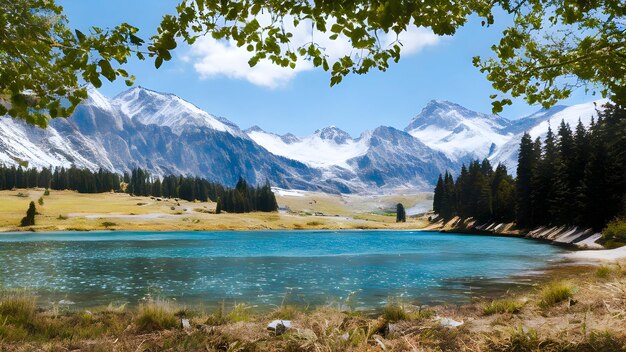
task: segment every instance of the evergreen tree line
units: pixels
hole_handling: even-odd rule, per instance
[[[165,176],[162,180],[158,178],[151,178],[146,170],[134,169],[130,174],[124,173],[124,180],[127,185],[126,192],[135,195],[185,199],[189,201],[199,200],[204,202],[209,200],[218,202],[216,212],[226,211],[232,213],[241,213],[255,211],[271,212],[278,210],[277,202],[268,180],[263,186],[255,187],[248,184],[241,176],[234,188],[229,188],[217,183],[211,182],[203,178],[195,177],[171,176]]]
[[[118,174],[102,170],[95,172],[85,169],[80,169],[73,167],[67,169],[62,167],[37,169],[35,168],[24,168],[20,166],[7,167],[0,164],[0,189],[5,190],[9,190],[15,188],[33,188],[37,187],[58,190],[73,190],[83,193],[99,193],[119,190],[121,178]]]
[[[515,180],[508,174],[505,165],[498,165],[494,171],[489,161],[486,159],[481,162],[477,160],[469,164],[470,167],[462,166],[460,174],[455,181],[452,175],[446,171],[444,175],[440,175],[436,185],[433,204],[434,211],[445,219],[449,219],[457,215],[463,218],[472,217],[480,221],[486,221],[490,220],[502,222],[512,222],[515,217]]]
[[[0,190],[9,190],[15,188],[33,188],[37,187],[55,190],[72,190],[82,193],[99,193],[123,190],[121,184],[126,183],[126,192],[134,195],[184,199],[190,201],[198,200],[204,202],[209,200],[218,202],[218,209],[234,213],[239,213],[255,211],[277,211],[278,207],[275,196],[271,189],[269,182],[259,187],[253,187],[244,180],[240,178],[235,188],[228,188],[218,183],[211,182],[200,177],[166,176],[162,179],[152,178],[147,171],[140,169],[135,169],[130,173],[126,173],[121,177],[117,173],[101,170],[94,172],[87,169],[81,169],[73,167],[67,169],[62,167],[37,169],[18,166],[7,167],[0,165]]]
[[[472,162],[467,169],[464,164],[456,181],[449,172],[439,176],[434,195],[434,211],[447,220],[457,215],[463,218],[472,217],[480,221],[515,221],[520,228],[528,228],[544,225],[575,225],[600,230],[615,217],[623,216],[626,208],[626,109],[607,103],[604,110],[599,112],[597,121],[592,120],[588,129],[579,121],[574,131],[562,121],[555,135],[550,127],[543,142],[538,138],[533,141],[528,133],[523,135],[520,145],[517,169],[517,180],[511,177],[503,165],[498,165],[494,172],[488,160]]]

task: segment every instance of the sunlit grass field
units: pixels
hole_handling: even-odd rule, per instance
[[[407,208],[421,202],[430,202],[425,194],[418,194],[410,196],[347,196],[305,192],[297,196],[287,195],[278,195],[277,199],[280,207],[290,209],[278,213],[214,214],[215,203],[190,202],[182,200],[148,197],[137,197],[121,193],[82,194],[71,191],[52,191],[45,197],[43,189],[19,189],[8,191],[0,191],[0,231],[28,231],[99,230],[155,230],[164,231],[187,230],[252,230],[275,229],[372,229],[380,228],[403,229],[423,228],[426,224],[425,220],[409,218],[406,223],[396,224],[394,211],[396,202],[403,202]],[[31,201],[35,202],[38,213],[35,226],[23,228],[18,226]],[[38,204],[41,197],[43,205]]]

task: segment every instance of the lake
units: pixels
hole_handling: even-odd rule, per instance
[[[33,288],[44,302],[56,302],[61,299],[70,300],[81,306],[105,305],[111,302],[127,302],[134,305],[147,297],[160,296],[191,304],[207,304],[243,302],[264,307],[286,303],[306,305],[347,302],[349,296],[355,307],[366,308],[381,307],[391,297],[422,304],[449,303],[468,303],[472,297],[500,294],[509,289],[531,284],[540,271],[563,262],[561,254],[567,252],[563,248],[525,239],[409,231],[247,231],[225,232],[77,232],[0,234],[0,288]]]

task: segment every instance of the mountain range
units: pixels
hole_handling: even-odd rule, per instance
[[[462,164],[474,159],[490,158],[492,163],[504,163],[511,173],[515,172],[518,145],[524,131],[528,131],[533,138],[546,136],[548,125],[557,128],[562,119],[574,127],[579,119],[587,126],[604,100],[571,106],[556,106],[516,120],[508,120],[499,116],[475,112],[448,101],[432,100],[408,124],[404,130],[382,125],[355,138],[335,126],[323,128],[306,137],[298,137],[292,134],[280,135],[265,131],[257,126],[243,130],[229,120],[209,114],[176,95],[157,92],[141,87],[135,87],[109,100],[93,88],[88,88],[89,98],[79,105],[71,117],[52,120],[45,130],[5,116],[0,118],[0,164],[15,165],[26,162],[35,167],[75,166],[95,170],[101,168],[121,173],[140,166],[156,176],[171,174],[194,175],[232,186],[240,176],[254,184],[268,181],[281,188],[347,193],[390,192],[408,189],[418,191],[431,190],[438,175],[446,170],[457,171]]]

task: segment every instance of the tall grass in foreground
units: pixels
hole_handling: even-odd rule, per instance
[[[558,303],[562,302],[569,299],[573,296],[574,290],[571,284],[561,281],[553,282],[548,284],[541,289],[539,293],[539,299],[540,299],[538,304],[540,308],[548,308],[553,306]]]
[[[401,301],[389,301],[389,303],[383,308],[382,315],[385,320],[391,322],[406,320],[417,320],[430,318],[434,316],[434,312],[430,310],[402,303]]]
[[[0,321],[5,323],[22,325],[28,323],[35,314],[37,306],[35,296],[26,291],[18,290],[10,290],[12,291],[0,292]]]
[[[173,328],[180,324],[175,314],[177,309],[172,302],[164,300],[157,299],[141,305],[139,308],[139,312],[135,322],[138,331],[148,332]]]
[[[507,313],[513,314],[517,313],[521,310],[525,303],[518,300],[510,299],[496,299],[498,300],[493,300],[484,306],[483,311],[484,315],[489,315]]]

